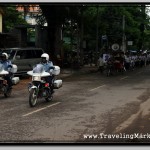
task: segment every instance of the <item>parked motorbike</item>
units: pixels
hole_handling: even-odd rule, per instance
[[[17,72],[17,66],[16,65],[12,65],[12,66],[9,70],[9,72],[4,70],[4,68],[2,64],[0,64],[0,94],[2,94],[6,97],[7,97],[11,96],[12,90],[12,88],[9,88],[8,83],[7,85],[7,80],[4,79],[5,75],[9,75],[7,74],[11,73],[11,77],[12,83],[16,84],[18,82],[15,80],[19,78],[17,76],[17,78],[12,75]]]
[[[33,69],[32,71],[28,71],[27,74],[31,76],[32,76],[32,82],[28,84],[29,98],[29,103],[30,107],[32,107],[36,106],[37,102],[39,98],[44,98],[47,102],[52,101],[53,97],[52,89],[59,89],[62,85],[62,80],[58,80],[57,81],[56,76],[60,74],[60,67],[58,66],[54,66],[54,68],[50,70],[50,72],[49,73],[44,71],[44,68],[42,64],[37,64]],[[49,76],[53,76],[52,82],[50,86],[49,83],[46,82],[46,77],[48,77]]]

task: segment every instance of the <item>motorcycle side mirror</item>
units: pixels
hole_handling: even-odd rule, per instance
[[[16,55],[16,60],[19,60],[20,59],[20,55]]]
[[[50,69],[55,69],[55,67],[53,66],[51,66]]]

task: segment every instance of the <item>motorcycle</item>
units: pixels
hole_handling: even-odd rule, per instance
[[[7,85],[7,80],[4,79],[5,76],[9,74],[11,74],[11,77],[10,77],[12,81],[13,84],[15,84],[19,82],[15,80],[17,79],[18,80],[19,80],[18,77],[14,77],[13,74],[14,73],[18,72],[17,71],[17,66],[13,64],[11,68],[9,68],[9,72],[4,70],[3,64],[0,64],[0,94],[2,94],[6,97],[7,97],[11,96],[12,90],[12,88],[9,88],[8,83]]]
[[[53,97],[52,89],[60,89],[58,88],[62,87],[62,80],[59,80],[54,77],[60,74],[60,67],[58,66],[54,66],[53,70],[51,67],[50,72],[45,72],[42,64],[37,64],[33,69],[32,71],[28,71],[27,74],[31,76],[32,76],[32,82],[28,84],[29,98],[29,103],[30,107],[32,107],[36,106],[37,102],[39,98],[43,98],[48,102],[52,101]],[[48,85],[50,84],[46,82],[46,77],[50,77],[49,76],[53,77],[51,85]]]

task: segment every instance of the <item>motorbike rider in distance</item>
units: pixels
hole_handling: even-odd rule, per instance
[[[41,64],[43,65],[45,72],[46,72],[50,73],[51,69],[54,69],[53,62],[51,61],[49,61],[49,55],[47,53],[43,53],[41,56]],[[49,84],[50,87],[51,85],[51,93],[54,93],[54,91],[52,87],[53,80],[54,76],[53,75],[51,76],[46,77],[46,82],[50,83]]]
[[[2,53],[0,57],[0,62],[3,66],[5,71],[8,71],[10,73],[6,75],[5,74],[4,78],[7,82],[8,84],[8,86],[11,90],[12,86],[12,82],[11,78],[12,74],[10,71],[11,67],[12,69],[12,64],[10,60],[8,60],[8,54],[6,53]]]

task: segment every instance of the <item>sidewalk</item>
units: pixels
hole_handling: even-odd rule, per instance
[[[65,78],[75,74],[80,74],[91,73],[97,71],[97,66],[93,65],[92,66],[88,65],[84,65],[83,67],[82,65],[80,69],[66,68],[61,68],[61,71],[59,77],[61,78]]]

